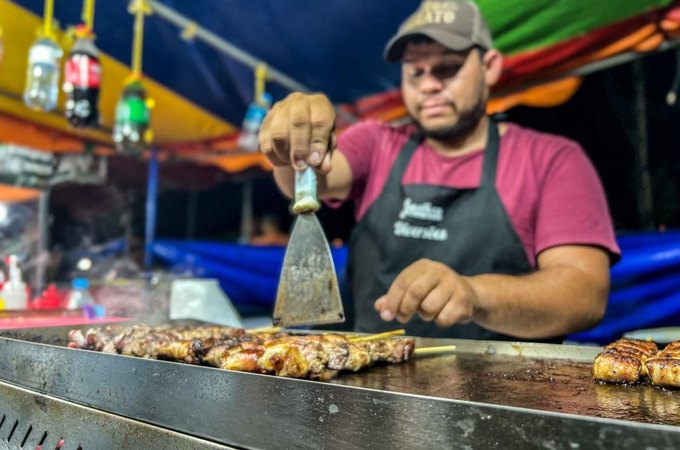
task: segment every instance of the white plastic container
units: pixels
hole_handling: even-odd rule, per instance
[[[26,309],[28,305],[27,298],[26,286],[22,279],[21,270],[18,265],[17,258],[15,255],[11,255],[9,262],[9,280],[3,285],[1,297],[4,301],[5,310],[15,310]]]

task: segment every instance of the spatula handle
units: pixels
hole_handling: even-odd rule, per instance
[[[317,211],[320,207],[317,197],[317,178],[315,172],[311,167],[308,167],[302,171],[296,171],[295,178],[295,201],[293,207],[293,211],[297,214],[308,214]]]

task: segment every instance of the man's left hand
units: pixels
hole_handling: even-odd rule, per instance
[[[394,281],[386,294],[378,299],[374,305],[383,320],[390,321],[396,318],[400,323],[406,323],[417,313],[424,321],[434,321],[439,327],[445,327],[460,323],[468,322],[472,319],[477,301],[477,295],[468,278],[458,274],[449,267],[441,263],[427,259],[420,259],[409,266],[400,273]]]

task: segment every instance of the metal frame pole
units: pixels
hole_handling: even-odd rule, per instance
[[[49,259],[48,255],[49,249],[49,208],[50,188],[40,191],[38,207],[39,236],[37,252],[37,261],[35,275],[35,294],[40,294],[45,287],[46,283],[46,266]]]
[[[649,152],[648,137],[647,114],[647,104],[645,96],[645,80],[641,59],[633,61],[632,66],[635,101],[634,105],[635,111],[637,130],[637,145],[634,145],[635,153],[636,172],[639,188],[636,189],[637,195],[638,211],[640,224],[643,228],[650,229],[654,227],[653,210],[654,212],[651,176],[649,168]]]
[[[145,248],[145,252],[144,267],[145,271],[150,271],[153,263],[153,245],[155,237],[157,205],[157,198],[159,174],[158,147],[152,147],[150,153],[148,173],[146,207]]]
[[[249,241],[251,236],[253,225],[253,180],[245,180],[243,184],[241,211],[241,231],[240,242],[246,245]]]
[[[222,53],[228,55],[254,70],[258,65],[266,62],[261,60],[246,52],[182,15],[172,9],[157,1],[151,0],[149,2],[154,14],[173,24],[182,29],[186,29],[190,28],[192,31],[192,36],[198,39]],[[310,88],[268,65],[267,70],[267,77],[269,81],[275,82],[293,91],[311,92]]]

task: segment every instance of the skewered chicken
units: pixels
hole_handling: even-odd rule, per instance
[[[247,333],[241,329],[222,327],[150,327],[142,324],[129,327],[113,326],[89,329],[85,334],[74,330],[69,335],[71,347],[87,349],[139,357],[163,359],[194,364],[203,364],[225,369],[278,375],[288,377],[330,380],[341,371],[358,371],[379,362],[396,363],[408,360],[415,347],[415,340],[411,338],[387,339],[359,342],[352,342],[345,336],[337,334],[315,335],[294,335],[282,333]]]
[[[646,369],[653,384],[660,387],[680,387],[680,341],[675,341],[668,344],[662,351],[647,359],[646,364]]]
[[[603,351],[597,356],[594,362],[592,373],[595,380],[608,382],[632,384],[638,382],[641,377],[646,375],[645,361],[659,350],[654,342],[623,338],[605,347]]]

